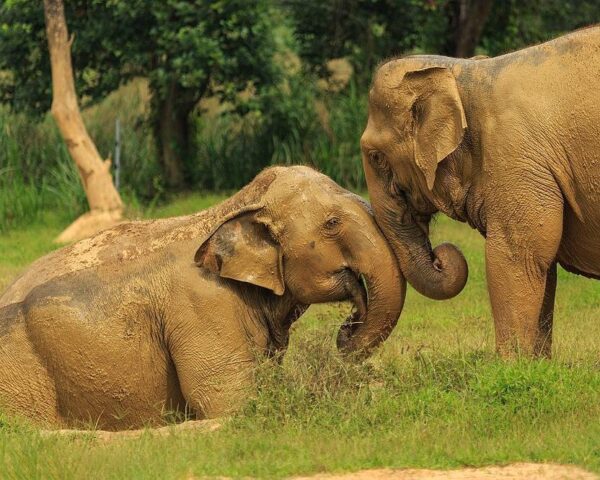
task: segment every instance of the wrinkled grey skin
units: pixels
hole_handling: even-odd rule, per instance
[[[428,237],[429,219],[438,211],[476,228],[486,239],[486,273],[495,326],[497,351],[506,358],[515,354],[550,356],[557,262],[572,272],[600,279],[600,31],[600,27],[592,27],[516,52],[490,59],[458,59],[426,55],[410,56],[385,62],[376,72],[369,96],[369,119],[361,140],[365,173],[375,217],[395,253],[408,282],[426,296],[437,299],[450,298],[461,291],[467,278],[467,265],[460,251],[447,243],[432,250]]]
[[[0,298],[0,403],[11,412],[51,426],[90,425],[104,429],[122,429],[162,423],[168,416],[210,418],[226,413],[241,403],[251,381],[257,353],[272,354],[286,349],[289,328],[310,303],[351,299],[358,309],[340,330],[339,346],[344,352],[365,355],[390,334],[402,310],[405,284],[392,253],[363,200],[308,167],[279,167],[265,170],[235,196],[215,207],[191,216],[122,224],[39,259]]]

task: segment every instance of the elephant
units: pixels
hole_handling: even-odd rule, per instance
[[[252,384],[257,359],[283,353],[288,345],[289,329],[311,303],[351,300],[356,307],[338,334],[338,347],[346,356],[366,356],[391,333],[402,311],[406,285],[395,258],[365,201],[307,166],[271,167],[258,174],[252,182],[223,203],[194,215],[166,219],[123,223],[36,260],[0,297],[0,404],[7,411],[50,426],[78,426],[90,424],[109,431],[161,424],[177,418],[204,419],[225,415],[239,407]]]
[[[589,27],[538,45],[493,58],[460,59],[433,55],[413,55],[392,59],[381,64],[375,71],[369,93],[367,124],[360,139],[362,162],[375,218],[394,251],[406,280],[421,294],[434,299],[448,299],[462,291],[468,276],[467,264],[460,250],[447,242],[433,249],[429,240],[430,219],[439,212],[471,226],[485,237],[486,276],[495,329],[496,349],[501,357],[551,357],[554,301],[558,263],[567,270],[592,278],[600,278],[600,67],[600,27]]]

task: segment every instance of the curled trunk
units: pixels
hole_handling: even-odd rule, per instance
[[[427,228],[414,222],[401,222],[402,213],[405,209],[382,185],[374,173],[368,161],[363,161],[369,191],[376,219],[391,247],[399,263],[403,274],[411,285],[420,293],[432,299],[440,300],[452,298],[462,291],[468,277],[468,268],[465,258],[458,248],[451,244],[444,243],[432,249],[427,233]]]
[[[408,282],[420,293],[432,299],[441,300],[452,298],[462,291],[468,277],[468,267],[462,252],[456,247],[449,243],[443,243],[432,249],[429,239],[417,225],[395,226],[384,234],[388,237]]]

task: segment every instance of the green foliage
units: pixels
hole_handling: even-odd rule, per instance
[[[347,188],[362,190],[364,185],[358,142],[366,120],[366,87],[375,65],[385,57],[405,52],[442,52],[450,36],[448,10],[454,4],[449,0],[328,0],[320,2],[253,0],[170,1],[75,0],[65,4],[69,29],[76,34],[73,49],[77,87],[84,105],[85,122],[103,158],[113,155],[115,118],[120,118],[123,133],[121,185],[127,204],[154,205],[168,197],[169,187],[162,168],[161,153],[156,141],[158,109],[171,84],[176,86],[175,109],[181,108],[186,121],[184,128],[191,140],[184,162],[189,188],[230,191],[241,187],[266,165],[303,163],[315,166]],[[44,116],[50,101],[49,71],[42,4],[25,0],[11,0],[0,5],[0,101],[11,105],[0,109],[0,230],[38,221],[44,209],[56,208],[70,219],[85,209],[85,199],[77,177],[51,119]],[[499,54],[600,20],[600,3],[592,1],[496,1],[480,42],[479,53]],[[339,93],[325,92],[316,86],[326,60],[344,55],[352,61],[356,74],[348,86]],[[206,113],[197,108],[197,98],[213,94],[222,103],[218,112]],[[33,124],[21,112],[39,112],[39,122]],[[300,53],[304,63],[298,66],[296,52]],[[130,80],[139,74],[146,79]]]
[[[121,194],[131,200],[136,199],[145,204],[151,203],[162,197],[165,192],[164,182],[149,120],[150,112],[148,82],[142,79],[135,79],[109,95],[100,103],[84,111],[84,117],[89,131],[99,151],[104,158],[114,157],[115,139],[115,121],[119,119],[121,132]]]
[[[147,76],[150,80],[153,95],[164,99],[168,85],[175,81],[193,99],[201,98],[212,81],[214,92],[230,100],[250,82],[258,86],[271,83],[277,72],[271,60],[274,46],[269,2],[264,0],[203,0],[189,1],[167,0],[150,1],[98,0],[77,0],[64,3],[69,31],[74,34],[72,53],[78,93],[86,102],[102,99],[112,90],[136,76]],[[45,34],[42,2],[15,0],[0,6],[0,41],[1,101],[21,110],[26,109],[44,114],[50,107],[50,70]]]
[[[239,92],[251,86],[256,92],[278,80],[278,70],[273,60],[275,45],[273,34],[274,13],[269,0],[152,0],[110,0],[74,0],[65,3],[65,12],[69,31],[74,34],[72,53],[77,92],[84,105],[100,100],[120,85],[137,76],[147,77],[153,99],[149,120],[154,130],[168,184],[182,183],[184,158],[191,152],[190,139],[192,132],[189,117],[201,97],[210,94],[227,101],[239,103]],[[51,103],[49,58],[46,44],[42,1],[17,0],[0,5],[0,102],[9,104],[14,110],[44,114]],[[163,149],[175,152],[172,159]],[[174,168],[180,175],[172,174]]]
[[[12,113],[6,108],[0,108],[0,231],[32,223],[41,219],[46,211],[53,210],[60,212],[63,218],[72,219],[86,210],[87,203],[79,176],[53,120],[48,115],[38,122],[33,122],[25,115]],[[115,118],[120,117],[122,132],[122,155],[123,159],[121,175],[123,186],[122,193],[129,204],[139,201],[145,204],[151,203],[163,195],[164,189],[154,144],[146,120],[148,107],[145,82],[136,81],[120,89],[118,93],[109,95],[103,103],[84,111],[84,118],[103,158],[111,158],[114,147]]]
[[[263,168],[272,164],[291,164],[300,163],[313,165],[349,189],[365,189],[358,140],[366,119],[366,99],[353,84],[340,94],[326,94],[316,90],[314,77],[300,73],[287,76],[287,81],[258,98],[259,108],[246,114],[227,112],[211,117],[195,115],[196,147],[187,162],[192,175],[191,186],[204,190],[234,190],[243,186]],[[51,118],[32,124],[26,116],[9,113],[5,108],[0,115],[0,173],[0,194],[11,200],[0,205],[0,230],[33,223],[46,211],[56,207],[71,219],[85,210],[86,201],[76,171]],[[167,197],[151,129],[146,121],[149,108],[143,81],[135,81],[107,97],[104,102],[84,111],[84,117],[89,131],[103,157],[111,157],[114,147],[115,118],[120,118],[122,134],[122,193],[128,203],[153,204]],[[317,98],[328,113],[328,134],[314,108]]]
[[[279,0],[292,19],[299,45],[299,54],[316,71],[323,75],[325,62],[331,58],[344,57],[351,59],[361,85],[367,84],[375,66],[384,59],[406,53],[422,53],[452,55],[449,46],[455,33],[453,23],[457,1],[453,0],[326,0],[319,2],[304,2],[300,0]],[[479,43],[479,49],[482,54],[495,55],[547,40],[574,29],[600,22],[600,3],[595,0],[507,0],[494,3]]]
[[[14,0],[0,5],[0,73],[0,102],[11,105],[16,111],[42,115],[49,110],[51,101],[51,86],[49,57],[45,29],[43,3],[26,0]],[[102,98],[128,78],[125,72],[121,73],[117,68],[122,59],[122,52],[116,46],[120,40],[115,35],[117,28],[104,5],[106,1],[83,1],[65,2],[68,27],[71,33],[75,32],[77,40],[72,44],[72,52],[77,92],[86,102]]]
[[[600,2],[593,0],[530,0],[526,1],[508,0],[495,3],[490,17],[483,32],[481,43],[481,52],[493,56],[522,48],[526,46],[549,40],[564,33],[600,22]]]
[[[340,184],[352,189],[365,189],[358,140],[366,122],[366,100],[353,83],[341,94],[325,94],[318,91],[313,77],[301,73],[288,76],[285,83],[271,90],[260,98],[261,106],[256,113],[244,116],[231,114],[213,118],[199,119],[196,160],[193,170],[197,172],[196,185],[209,190],[236,189],[248,182],[260,169],[273,164],[304,164],[311,165],[330,176]],[[320,118],[316,110],[317,100],[329,119]]]
[[[23,115],[9,114],[6,109],[0,107],[0,231],[38,220],[45,210],[57,208],[68,218],[76,215],[81,212],[85,199],[77,174],[57,131],[53,124],[45,122],[37,126],[32,126],[30,120]]]
[[[300,47],[300,53],[303,59],[321,74],[325,63],[330,58],[346,57],[350,58],[362,83],[369,80],[372,71],[377,64],[384,59],[410,51],[440,52],[446,40],[447,19],[443,8],[448,0],[327,0],[319,2],[304,2],[300,0],[281,0],[281,4],[289,11]]]

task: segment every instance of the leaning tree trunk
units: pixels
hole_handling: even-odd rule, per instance
[[[123,213],[123,205],[120,197],[113,184],[110,169],[111,162],[101,158],[94,143],[88,134],[79,109],[75,88],[70,49],[73,40],[69,40],[63,4],[62,0],[44,0],[44,6],[47,36],[51,65],[53,98],[51,111],[72,158],[76,165],[89,203],[90,211],[77,219],[57,238],[57,242],[68,242],[83,238],[120,221]]]

